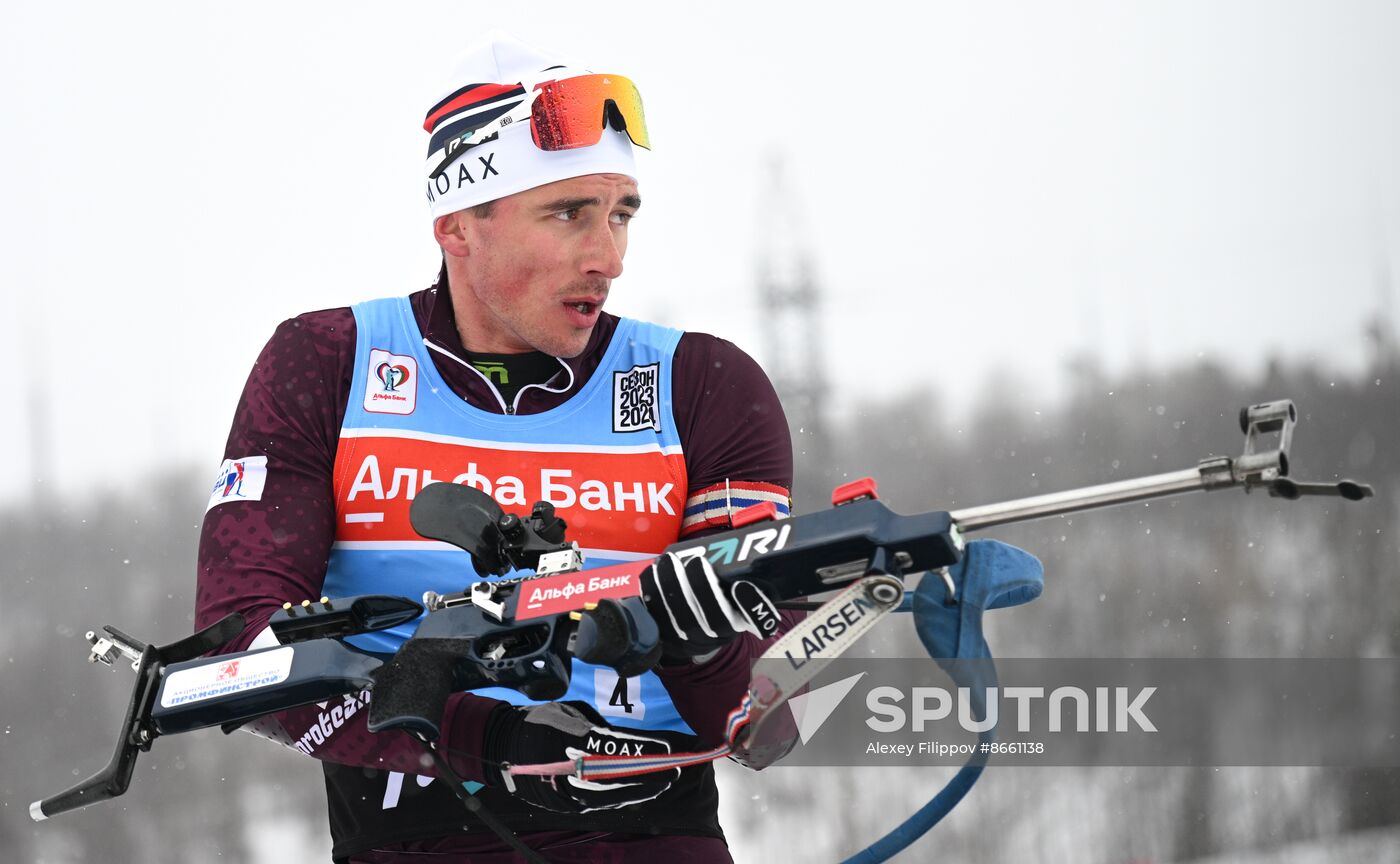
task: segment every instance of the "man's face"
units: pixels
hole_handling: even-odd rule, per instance
[[[467,254],[455,260],[464,279],[453,278],[452,295],[459,331],[467,350],[486,353],[522,353],[535,349],[563,359],[579,355],[585,348],[614,278],[620,275],[627,245],[628,223],[641,204],[635,181],[621,174],[595,174],[551,183],[495,201],[491,216],[482,219],[465,212],[442,217],[459,219]]]

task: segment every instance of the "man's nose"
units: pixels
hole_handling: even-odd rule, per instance
[[[610,222],[604,222],[602,226],[591,230],[583,266],[586,275],[598,275],[608,279],[617,279],[623,271],[623,255],[625,248],[625,240]]]

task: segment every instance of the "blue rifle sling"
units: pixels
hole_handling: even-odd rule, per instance
[[[912,611],[916,632],[931,657],[962,687],[969,687],[974,717],[984,719],[986,711],[984,693],[998,684],[994,661],[982,631],[983,611],[1023,604],[1037,598],[1044,588],[1043,567],[1034,556],[1013,546],[985,539],[968,543],[961,560],[949,570],[956,593],[949,599],[944,581],[929,574],[898,611]],[[927,832],[960,802],[980,776],[988,757],[978,747],[960,770],[928,803],[883,837],[846,860],[843,864],[874,864],[888,860]],[[979,735],[978,745],[995,741],[995,726]]]

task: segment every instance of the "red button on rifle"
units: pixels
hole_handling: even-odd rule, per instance
[[[877,488],[875,480],[869,477],[865,477],[839,486],[834,489],[832,495],[832,506],[839,506],[863,499],[874,499],[878,497],[876,493]]]
[[[766,501],[746,507],[734,513],[731,518],[731,524],[733,528],[739,528],[762,521],[770,521],[778,519],[780,514],[775,503],[770,501]]]

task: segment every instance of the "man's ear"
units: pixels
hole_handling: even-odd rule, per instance
[[[446,254],[455,257],[466,257],[469,253],[469,245],[466,233],[466,211],[458,211],[441,216],[435,219],[433,225],[435,239]]]

